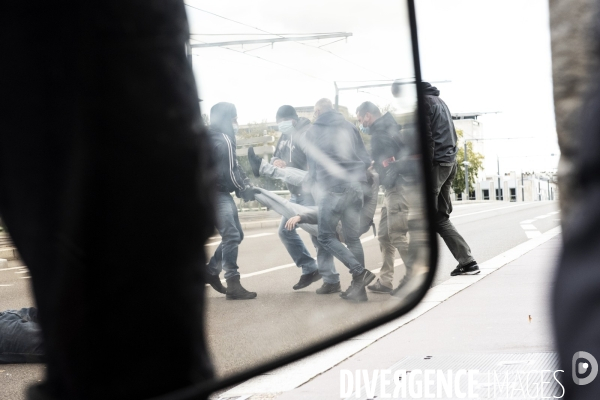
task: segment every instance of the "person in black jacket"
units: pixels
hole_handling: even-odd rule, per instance
[[[366,132],[371,135],[371,153],[373,160],[373,166],[381,178],[381,182],[385,189],[385,198],[381,213],[378,238],[382,255],[383,262],[379,278],[375,284],[368,286],[369,291],[380,293],[391,293],[393,288],[394,261],[396,249],[398,250],[406,268],[406,274],[400,284],[404,283],[410,276],[411,263],[408,256],[408,203],[403,176],[397,172],[394,162],[400,160],[403,144],[400,138],[400,127],[389,111],[383,115],[377,106],[371,102],[365,101],[356,110],[358,121]]]
[[[452,207],[450,192],[457,169],[456,155],[458,150],[457,145],[457,136],[450,111],[446,104],[439,97],[440,91],[427,82],[422,82],[421,86],[425,95],[425,117],[424,126],[428,140],[428,150],[430,154],[430,158],[433,162],[432,166],[436,212],[435,227],[438,232],[459,264],[451,273],[452,276],[478,274],[480,270],[471,253],[470,248],[464,239],[458,232],[450,220],[450,215]]]
[[[333,256],[329,255],[317,242],[315,245],[321,268],[324,272],[322,276],[317,265],[317,261],[313,258],[295,229],[289,230],[285,228],[287,218],[282,217],[278,231],[280,239],[296,265],[302,269],[302,274],[299,281],[293,286],[294,290],[302,289],[323,278],[327,288],[336,286],[339,292],[339,275],[335,270]],[[277,144],[271,163],[278,168],[294,168],[307,171],[307,159],[301,147],[306,131],[310,128],[311,124],[307,118],[299,118],[295,109],[289,105],[282,105],[276,113],[276,120],[279,130],[282,134]],[[288,183],[287,187],[290,192],[290,202],[306,206],[315,206],[313,196],[308,192],[304,191],[302,187]],[[332,293],[330,289],[325,293]],[[252,159],[249,153],[249,161]]]
[[[367,183],[366,171],[371,161],[357,128],[346,120],[339,112],[334,111],[331,101],[327,99],[320,99],[315,106],[316,121],[306,134],[305,153],[308,159],[309,175],[317,201],[319,211],[318,218],[318,241],[322,245],[348,268],[353,277],[351,287],[342,294],[342,298],[352,301],[367,301],[366,287],[376,276],[365,268],[364,255],[359,232],[360,226],[360,211],[363,205],[364,197],[363,189]],[[336,232],[337,224],[342,221],[343,233],[347,248],[338,240]]]
[[[217,291],[226,295],[226,299],[253,299],[258,295],[254,292],[249,292],[241,286],[237,262],[238,248],[243,238],[243,233],[236,205],[230,193],[235,192],[236,196],[248,201],[254,200],[254,193],[247,177],[237,161],[236,152],[237,111],[233,104],[223,102],[215,105],[211,108],[209,133],[212,141],[212,152],[216,166],[217,175],[216,180],[217,227],[222,240],[208,264],[207,282]],[[225,270],[226,288],[221,284],[219,277],[221,270]]]

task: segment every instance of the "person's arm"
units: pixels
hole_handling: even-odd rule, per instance
[[[222,134],[226,143],[227,159],[227,174],[235,189],[236,196],[242,198],[246,201],[254,200],[254,195],[250,181],[243,170],[238,163],[236,153],[236,144],[234,138],[233,140],[225,134]]]
[[[285,168],[287,165],[285,161],[281,158],[281,143],[284,136],[283,134],[282,134],[279,139],[274,153],[272,158],[270,162],[273,165],[279,168]]]
[[[424,102],[424,112],[425,120],[423,123],[425,131],[426,139],[426,146],[425,150],[429,155],[431,163],[433,162],[435,151],[435,144],[433,139],[433,135],[431,123],[431,106],[430,102],[426,96]]]
[[[296,228],[297,224],[301,223],[306,224],[318,224],[318,210],[315,208],[292,217],[286,222],[285,228],[288,230],[292,230]]]

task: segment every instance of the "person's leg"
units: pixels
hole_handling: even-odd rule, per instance
[[[222,238],[222,242],[220,246],[221,250],[221,256],[222,270],[224,270],[224,278],[229,279],[235,276],[239,276],[239,268],[237,264],[238,252],[239,246],[243,239],[243,232],[239,220],[237,208],[233,199],[229,193],[218,193],[217,198],[217,216],[218,220],[217,227]]]
[[[355,257],[353,253],[340,242],[337,238],[336,229],[348,202],[348,198],[351,194],[349,191],[349,185],[340,185],[323,192],[319,194],[318,206],[319,210],[318,221],[318,241],[325,249],[341,261],[349,270],[351,274],[360,274],[364,269],[364,265]]]
[[[37,363],[41,362],[44,354],[41,332],[36,315],[37,313],[35,308],[23,308],[19,310],[7,310],[0,313],[0,364],[13,363]]]
[[[279,237],[295,264],[302,269],[302,274],[304,275],[314,273],[317,269],[317,263],[314,258],[313,258],[295,229],[291,230],[286,229],[285,225],[288,219],[289,218],[283,216],[278,231]],[[295,204],[302,203],[302,199],[299,199],[293,194],[289,202]]]
[[[334,262],[334,258],[332,254],[325,249],[318,241],[317,237],[311,235],[311,239],[316,249],[317,253],[317,264],[320,275],[321,274],[324,283],[333,284],[340,282],[339,277],[339,273],[337,273]]]
[[[279,168],[263,160],[262,161],[260,167],[260,175],[283,181],[294,186],[301,186],[306,176],[307,172],[303,170],[294,168],[293,167]]]
[[[362,187],[358,184],[353,184],[349,187],[346,204],[341,214],[342,230],[346,245],[355,258],[364,269],[364,252],[360,238],[360,212],[364,202]],[[354,272],[353,274],[362,272],[362,270]]]
[[[387,224],[389,239],[392,246],[399,251],[401,259],[404,263],[406,270],[406,275],[400,282],[404,281],[406,277],[410,275],[411,264],[408,253],[408,203],[401,184],[401,179],[400,177],[392,188],[386,189],[385,200],[387,211]]]
[[[207,270],[208,274],[213,276],[217,276],[221,273],[222,269],[222,252],[223,242],[221,241],[207,265]]]
[[[450,215],[452,211],[452,206],[450,194],[452,183],[456,174],[457,167],[455,163],[451,166],[441,165],[437,166],[437,178],[438,182],[442,182],[437,199],[436,230],[440,235],[456,260],[459,262],[459,266],[465,266],[475,262],[472,256],[470,248],[464,239],[458,232],[450,220]]]
[[[378,237],[382,258],[382,266],[380,271],[379,280],[382,285],[391,289],[393,286],[394,261],[396,249],[392,244],[388,232],[388,215],[387,208],[384,206],[381,210],[381,217],[378,230]]]

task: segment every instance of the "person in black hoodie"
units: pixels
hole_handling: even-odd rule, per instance
[[[393,288],[394,261],[396,249],[398,250],[406,268],[406,275],[400,283],[401,286],[410,276],[411,263],[408,256],[408,204],[403,175],[399,174],[393,163],[401,159],[401,151],[404,146],[400,137],[400,127],[392,115],[388,112],[383,115],[377,106],[371,102],[367,101],[359,106],[356,111],[358,120],[363,130],[371,136],[371,146],[373,162],[373,166],[381,178],[381,182],[385,189],[385,196],[384,205],[381,210],[381,216],[378,233],[383,262],[379,278],[376,283],[367,287],[370,291],[378,293],[391,293]]]
[[[332,256],[328,253],[314,240],[315,245],[320,263],[320,268],[317,267],[317,261],[313,258],[295,229],[290,230],[286,229],[287,218],[282,217],[278,232],[281,240],[296,265],[302,269],[302,274],[298,283],[293,286],[294,290],[302,289],[319,280],[323,277],[325,284],[325,289],[316,291],[320,294],[326,294],[340,291],[339,276],[335,270]],[[276,113],[276,120],[279,129],[282,134],[277,144],[271,163],[278,168],[294,168],[307,171],[307,159],[302,147],[305,135],[311,124],[307,118],[299,118],[295,109],[289,105],[282,105]],[[302,186],[296,186],[288,183],[287,187],[290,192],[290,202],[306,206],[314,206],[315,202],[311,194],[303,190]],[[324,272],[322,277],[319,268]]]
[[[222,240],[208,264],[207,282],[216,290],[221,293],[226,294],[226,298],[234,300],[243,299],[253,299],[258,295],[254,292],[250,292],[243,288],[240,282],[239,268],[237,264],[238,248],[243,238],[243,233],[236,205],[230,193],[235,192],[236,196],[242,198],[246,201],[250,201],[254,199],[253,189],[238,162],[236,156],[237,111],[234,104],[223,102],[215,105],[211,108],[209,133],[212,143],[212,153],[216,167],[216,187],[217,227]],[[221,284],[219,276],[221,270],[225,270],[226,288]]]
[[[433,162],[432,169],[434,186],[433,190],[435,199],[434,203],[436,207],[435,228],[440,235],[459,264],[451,273],[452,276],[459,275],[469,275],[478,274],[480,270],[471,253],[470,248],[464,239],[458,232],[450,220],[452,209],[450,194],[452,183],[456,175],[457,169],[456,155],[458,151],[457,142],[457,136],[450,111],[446,104],[439,97],[440,91],[427,82],[421,82],[421,86],[425,96],[425,116],[424,127],[428,141],[428,150],[430,154],[430,158]]]
[[[342,294],[342,298],[352,301],[367,301],[366,286],[375,279],[375,275],[365,269],[364,254],[360,238],[360,213],[364,199],[363,187],[367,184],[366,170],[370,166],[371,161],[357,128],[346,120],[339,112],[334,111],[331,101],[327,99],[320,99],[315,106],[316,121],[306,134],[305,151],[308,161],[309,180],[313,185],[313,192],[316,196],[318,208],[318,242],[341,261],[349,270],[353,277],[351,287]],[[337,224],[342,221],[343,233],[347,248],[338,240],[336,232]]]

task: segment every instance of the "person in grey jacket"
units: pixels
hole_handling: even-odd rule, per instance
[[[432,162],[434,204],[436,207],[435,228],[440,235],[459,264],[451,273],[452,276],[459,275],[471,275],[478,274],[480,270],[471,253],[471,249],[450,221],[450,215],[452,211],[452,204],[450,195],[451,187],[457,171],[456,155],[458,151],[457,142],[457,136],[449,108],[439,96],[440,91],[427,82],[421,82],[425,97],[425,116],[424,127],[426,131],[428,149]]]

